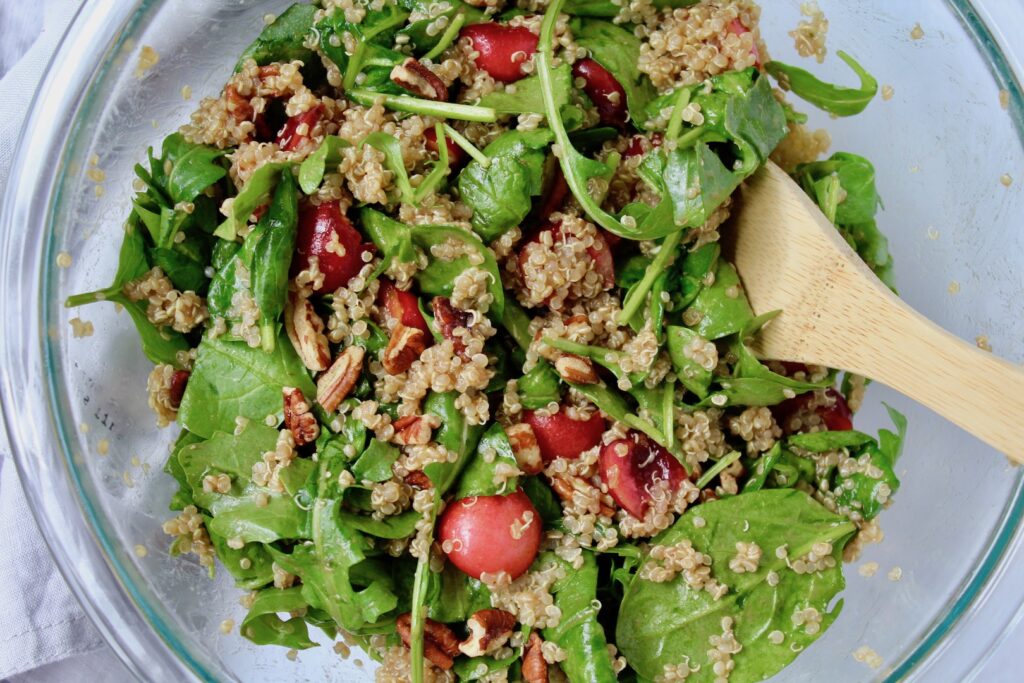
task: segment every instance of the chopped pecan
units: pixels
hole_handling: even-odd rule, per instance
[[[291,431],[296,445],[301,446],[314,442],[320,434],[320,427],[316,417],[311,411],[311,407],[300,388],[289,387],[282,388],[284,407],[284,419],[286,427]]]
[[[327,412],[334,412],[351,391],[355,385],[361,373],[364,354],[363,346],[350,346],[340,353],[331,366],[317,381],[317,401]]]
[[[555,361],[555,368],[558,373],[565,381],[576,384],[597,384],[600,380],[590,360],[573,354],[564,354]]]
[[[171,407],[175,409],[179,408],[190,375],[190,371],[178,369],[173,372],[168,390],[168,400]]]
[[[513,633],[516,620],[514,615],[506,611],[498,609],[484,609],[474,613],[467,621],[468,637],[458,647],[461,652],[470,657],[478,657],[490,654],[505,645]]]
[[[423,445],[430,442],[433,429],[441,424],[439,419],[434,415],[425,416],[405,416],[392,423],[395,430],[394,443],[401,445]]]
[[[422,330],[406,326],[400,322],[395,326],[381,360],[385,370],[393,375],[407,371],[414,361],[422,354],[426,347],[426,336]]]
[[[393,68],[390,74],[390,80],[398,86],[407,90],[422,98],[440,101],[448,101],[448,90],[443,81],[427,67],[422,64],[414,58],[410,57],[403,62]]]
[[[615,509],[609,495],[601,493],[597,487],[578,476],[572,475],[559,475],[550,478],[551,487],[559,497],[567,504],[573,506],[577,506],[576,494],[580,493],[580,500],[593,500],[595,492],[597,508],[589,511],[604,517],[614,517]]]
[[[460,355],[465,352],[465,344],[461,336],[455,332],[460,329],[468,330],[472,322],[472,314],[452,306],[451,302],[448,297],[439,296],[432,299],[431,304],[435,319],[442,336],[452,342],[455,352]]]
[[[524,474],[531,475],[539,473],[543,468],[543,462],[537,439],[532,427],[525,423],[518,423],[506,428],[506,433],[519,468]]]
[[[424,655],[431,662],[442,669],[447,670],[452,667],[454,659],[459,653],[459,642],[453,631],[446,625],[427,618],[424,627]],[[396,629],[406,647],[410,647],[411,639],[411,612],[399,616],[396,622]]]
[[[284,315],[286,332],[299,357],[307,368],[315,372],[320,372],[326,369],[330,362],[330,352],[327,339],[323,332],[325,325],[308,298],[296,292],[289,292]]]
[[[421,489],[432,488],[432,482],[423,470],[415,470],[408,473],[404,478],[405,483],[414,488]]]
[[[542,649],[543,641],[535,631],[531,633],[523,654],[523,661],[521,672],[524,683],[548,683],[548,668]]]
[[[251,119],[254,115],[254,111],[249,101],[249,99],[241,95],[233,85],[227,85],[224,91],[224,96],[227,110],[238,123]]]

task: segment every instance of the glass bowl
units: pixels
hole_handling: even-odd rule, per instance
[[[148,368],[128,317],[105,305],[68,312],[61,304],[67,295],[106,285],[112,276],[130,196],[133,164],[186,119],[201,97],[218,92],[242,48],[261,28],[264,14],[281,12],[287,1],[149,0],[142,2],[86,3],[66,35],[33,105],[4,207],[2,236],[3,408],[16,461],[34,513],[64,575],[108,641],[136,676],[157,680],[369,679],[370,660],[360,652],[344,662],[327,643],[291,661],[282,648],[255,647],[234,633],[220,633],[226,619],[240,624],[244,611],[225,571],[211,582],[196,562],[167,556],[168,539],[161,531],[173,482],[160,472],[175,430],[157,430],[144,398]],[[1024,361],[1024,191],[1024,109],[1020,87],[1024,44],[1003,27],[1024,27],[1024,8],[1018,1],[820,1],[829,19],[829,59],[813,70],[829,81],[849,82],[853,76],[833,55],[840,48],[854,55],[893,92],[853,119],[811,121],[831,131],[835,146],[873,159],[885,208],[879,220],[892,243],[900,292],[918,310],[969,341],[984,335],[996,353],[1016,362]],[[779,677],[784,680],[878,680],[964,680],[979,668],[1024,601],[1024,575],[1009,569],[1021,548],[1021,475],[1000,455],[884,386],[873,385],[858,424],[867,432],[883,425],[882,400],[908,414],[911,427],[899,474],[904,481],[894,506],[879,518],[887,540],[867,549],[860,563],[878,562],[878,573],[868,578],[849,565],[844,614],[824,637]],[[786,33],[799,19],[798,0],[764,2],[763,29],[774,57],[802,65]],[[850,655],[864,644],[878,652],[885,664],[873,670]],[[136,72],[141,46],[154,47],[160,62],[142,74]],[[96,334],[73,339],[69,318],[90,320]],[[57,267],[59,253],[71,254],[71,267]],[[911,39],[914,24],[920,24],[925,36]]]

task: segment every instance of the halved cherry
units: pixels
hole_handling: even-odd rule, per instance
[[[605,286],[609,288],[613,286],[615,277],[614,264],[614,259],[609,241],[610,235],[599,228],[594,240],[594,244],[586,249],[587,253],[594,262],[596,272],[603,277]],[[561,223],[550,223],[537,231],[526,240],[519,252],[517,259],[520,274],[524,274],[524,269],[532,250],[541,248],[541,237],[543,233],[550,232],[552,236],[552,242],[556,243],[562,238]]]
[[[449,167],[454,169],[462,166],[465,162],[467,158],[466,152],[447,135],[445,140],[449,161]],[[438,153],[437,135],[435,129],[431,127],[424,130],[425,146],[427,150],[436,154]]]
[[[419,329],[429,335],[429,329],[425,320],[419,309],[419,303],[417,297],[412,292],[400,290],[389,279],[381,278],[378,293],[378,304],[384,307],[386,315],[392,320],[400,323],[407,327]]]
[[[290,117],[277,135],[277,144],[283,151],[295,151],[304,141],[309,139],[311,130],[320,120],[323,109],[322,105],[317,105],[304,112]]]
[[[727,27],[728,32],[738,36],[750,32],[750,29],[745,26],[738,18],[731,20]],[[762,65],[756,42],[751,49],[751,54],[753,54],[755,58],[755,66],[760,69]]]
[[[631,432],[626,438],[613,441],[602,448],[599,459],[599,470],[602,481],[607,485],[610,494],[617,504],[639,520],[643,518],[657,484],[666,481],[669,493],[674,493],[687,476],[685,469],[668,451],[645,435],[638,432]]]
[[[319,270],[324,276],[323,286],[317,291],[331,292],[348,283],[351,278],[358,274],[364,264],[362,254],[370,250],[369,245],[363,243],[362,237],[342,212],[338,201],[330,201],[317,206],[307,205],[300,208],[296,247],[291,269],[293,275],[310,267],[310,257],[317,257]]]
[[[473,62],[496,80],[507,83],[516,81],[527,75],[522,66],[536,51],[539,37],[524,26],[514,27],[491,22],[466,26],[460,32],[460,37],[468,37],[472,42],[473,49],[477,54]]]
[[[446,507],[440,518],[438,536],[443,551],[454,565],[469,576],[479,579],[483,573],[494,574],[505,571],[513,580],[525,573],[536,557],[542,536],[542,519],[522,488],[509,495],[477,496],[454,501]]]
[[[177,409],[180,405],[190,374],[188,370],[177,369],[173,372],[168,390],[168,399],[171,407]]]
[[[658,147],[663,143],[663,134],[656,132],[648,136],[642,135],[635,135],[631,138],[630,142],[623,155],[626,158],[643,155],[651,148]]]
[[[528,410],[524,414],[524,421],[532,427],[544,462],[549,462],[557,458],[576,459],[584,452],[599,444],[606,427],[604,419],[596,412],[585,420],[576,420],[571,417],[563,405],[558,412],[552,415],[543,414],[537,411]]]
[[[625,127],[628,118],[627,101],[626,94],[622,86],[612,74],[594,59],[587,58],[575,61],[572,71],[574,78],[581,78],[585,81],[583,90],[596,107],[602,124],[619,128]]]
[[[832,400],[832,404],[827,406],[818,406],[814,410],[829,431],[844,431],[853,430],[852,413],[845,398],[839,391],[830,387],[825,390],[825,395]],[[772,409],[778,423],[785,430],[791,418],[807,406],[814,394],[812,391],[782,402]]]

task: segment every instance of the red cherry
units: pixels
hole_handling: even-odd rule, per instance
[[[317,105],[304,112],[289,118],[277,136],[277,143],[283,151],[295,151],[304,141],[309,140],[312,129],[320,120],[323,109],[322,105]]]
[[[605,420],[596,412],[587,420],[576,420],[570,417],[564,405],[553,415],[543,415],[537,411],[525,411],[524,421],[532,427],[544,461],[549,462],[557,458],[576,459],[584,452],[598,445],[605,430]]]
[[[168,397],[171,407],[177,409],[180,405],[190,374],[189,370],[182,370],[180,369],[173,372],[168,390]]]
[[[583,90],[597,108],[602,124],[619,128],[625,127],[628,117],[626,93],[621,85],[613,75],[594,59],[586,58],[574,63],[572,71],[574,79],[581,78],[585,81]]]
[[[662,143],[663,137],[662,133],[655,132],[648,136],[640,135],[634,135],[624,153],[625,158],[642,155],[646,153],[649,148],[659,147]]]
[[[306,205],[300,209],[295,255],[292,262],[292,275],[309,268],[310,258],[317,257],[319,270],[324,276],[323,285],[317,291],[331,292],[348,283],[363,267],[362,253],[369,250],[369,245],[364,244],[360,234],[343,214],[337,201],[324,202],[318,206]]]
[[[834,401],[831,406],[818,406],[813,410],[822,420],[829,431],[844,431],[853,430],[852,413],[844,396],[835,389],[830,387],[825,390],[825,395]],[[788,433],[787,426],[793,416],[804,409],[813,396],[813,392],[808,392],[778,404],[772,410],[777,422]],[[784,363],[788,370],[799,369],[807,370],[805,365]]]
[[[521,488],[509,495],[476,496],[455,501],[447,506],[441,516],[438,535],[444,552],[452,563],[469,576],[479,579],[483,573],[507,572],[513,580],[525,573],[537,556],[542,534],[542,522],[538,513]]]
[[[560,166],[556,166],[549,186],[546,193],[542,199],[537,214],[537,220],[542,224],[548,223],[552,213],[560,210],[566,197],[569,193],[570,189],[562,171]]]
[[[615,273],[614,268],[614,259],[610,243],[610,238],[615,237],[598,228],[593,245],[587,248],[587,253],[594,262],[596,272],[602,276],[605,286],[609,288],[614,286]],[[541,234],[545,232],[552,232],[552,242],[556,243],[561,237],[560,223],[550,223],[537,231],[526,240],[519,252],[517,259],[520,274],[524,274],[524,269],[532,249],[540,248]],[[616,244],[619,238],[615,238]]]
[[[521,67],[536,51],[539,37],[524,26],[513,27],[495,23],[482,23],[464,27],[460,33],[460,37],[468,37],[472,42],[473,49],[478,55],[474,58],[474,62],[496,80],[507,83],[514,82],[528,75]]]
[[[387,316],[393,321],[398,322],[407,327],[419,329],[429,335],[429,328],[419,309],[418,300],[412,292],[399,290],[390,280],[381,277],[377,300],[379,305],[383,307]]]
[[[657,482],[667,482],[671,493],[677,491],[682,481],[688,477],[684,467],[667,450],[641,433],[631,432],[627,438],[614,441],[602,447],[599,460],[599,468],[601,479],[608,487],[610,494],[619,505],[637,519],[643,519],[651,498],[651,492]]]
[[[454,169],[462,166],[465,162],[467,158],[466,152],[448,136],[444,136],[449,159],[449,167]],[[428,128],[424,131],[425,143],[426,149],[434,154],[438,154],[437,136],[434,128]]]

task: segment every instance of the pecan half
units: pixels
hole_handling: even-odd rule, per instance
[[[311,411],[311,407],[300,388],[288,387],[283,387],[284,417],[285,425],[292,433],[296,446],[302,446],[314,442],[320,434],[320,427],[316,417]]]
[[[456,353],[462,355],[465,351],[465,345],[461,336],[455,333],[459,328],[468,330],[472,322],[472,314],[452,306],[451,302],[448,297],[439,296],[432,299],[431,304],[435,319],[442,336],[452,342]]]
[[[351,391],[355,385],[360,375],[365,352],[362,346],[350,346],[340,353],[331,366],[317,381],[317,401],[327,412],[334,412]]]
[[[459,642],[453,631],[446,625],[427,618],[425,622],[424,633],[424,655],[432,663],[442,669],[447,670],[452,667],[454,659],[459,653]],[[396,622],[396,629],[406,647],[410,647],[411,639],[411,612],[399,616]]]
[[[490,654],[505,645],[513,633],[516,620],[514,615],[506,611],[498,609],[486,609],[475,612],[467,621],[468,637],[458,647],[461,652],[470,657],[477,657]]]
[[[405,483],[414,488],[419,489],[424,489],[431,488],[433,485],[427,474],[421,470],[415,470],[408,473],[404,478]]]
[[[299,357],[307,369],[317,372],[325,371],[330,363],[330,352],[327,339],[323,332],[325,325],[307,297],[302,296],[295,292],[289,292],[284,315],[286,332]]]
[[[597,487],[578,476],[572,475],[559,475],[550,478],[550,484],[557,495],[568,505],[575,507],[581,502],[588,501],[596,501],[596,507],[591,503],[587,503],[588,511],[606,517],[614,517],[615,511],[609,494],[602,494]]]
[[[395,431],[393,442],[400,445],[424,445],[430,442],[433,429],[441,424],[439,419],[432,415],[425,416],[407,416],[400,418],[393,423]]]
[[[558,373],[565,381],[576,384],[597,384],[600,380],[590,360],[573,354],[564,354],[555,361],[555,368]]]
[[[536,632],[531,632],[530,637],[524,650],[521,673],[524,683],[548,683],[548,667],[543,655],[542,648],[543,641]]]
[[[179,408],[190,375],[190,371],[178,369],[173,372],[168,389],[168,401],[171,407],[175,409]]]
[[[539,473],[543,468],[543,462],[536,436],[531,426],[525,423],[518,423],[506,428],[506,433],[519,468],[524,474],[531,475]]]
[[[438,101],[448,101],[448,90],[443,81],[428,68],[414,58],[410,57],[403,62],[393,68],[390,74],[390,80],[398,86],[407,90],[420,97]]]
[[[381,361],[384,368],[388,373],[393,375],[402,373],[409,369],[414,361],[418,359],[426,347],[426,336],[422,330],[406,326],[399,321],[393,330],[388,344],[382,356]]]

